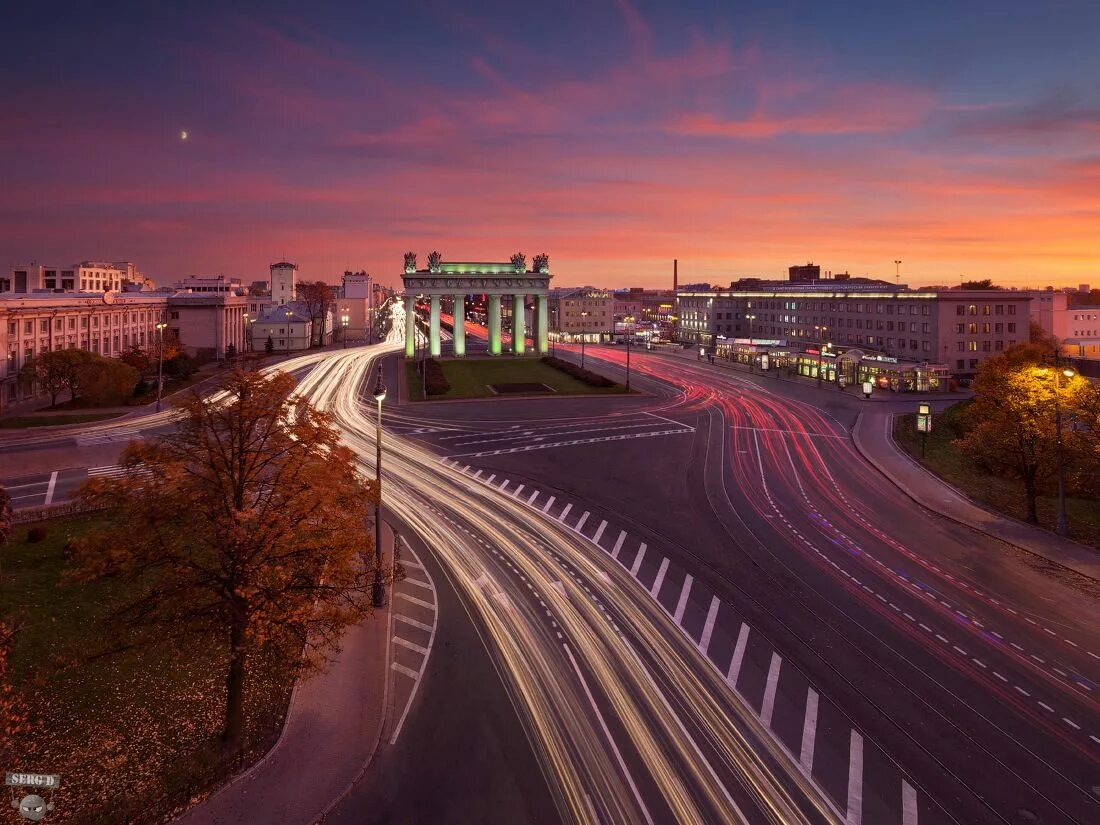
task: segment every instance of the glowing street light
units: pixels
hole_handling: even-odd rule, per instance
[[[1058,535],[1065,536],[1068,532],[1068,519],[1066,509],[1061,406],[1059,392],[1062,377],[1069,381],[1077,374],[1070,368],[1059,369],[1053,370],[1055,414],[1058,505],[1056,517],[1055,531]],[[1037,371],[1040,376],[1045,377],[1051,372],[1045,367],[1041,367]]]
[[[634,329],[635,317],[631,315],[624,316],[624,321],[627,325],[627,341],[626,370],[626,382],[625,389],[628,394],[630,391],[630,362],[631,346],[634,335]]]
[[[158,383],[157,390],[156,411],[160,413],[162,406],[163,380],[164,344],[164,335],[167,327],[167,323],[162,321],[155,325],[158,335],[159,350],[158,363]]]
[[[348,307],[343,307],[342,310],[341,320],[342,328],[343,348],[346,349],[347,343],[347,338],[349,322],[350,318],[348,314]]]
[[[749,327],[749,341],[750,351],[749,355],[750,367],[750,373],[754,371],[755,354],[753,351],[753,322],[756,318],[756,314],[747,314],[746,317]]]
[[[582,341],[581,353],[582,355],[581,366],[584,370],[585,362],[585,343],[587,328],[587,319],[591,313],[587,310],[583,310],[581,313],[582,319],[582,331],[581,335]]]
[[[823,351],[829,344],[822,343],[828,328],[829,327],[822,325],[815,325],[814,328],[818,343],[818,359],[817,382],[818,389],[822,386]]]
[[[376,481],[377,499],[375,503],[375,532],[376,560],[372,592],[372,602],[375,608],[385,606],[387,600],[386,595],[385,584],[382,573],[382,542],[381,523],[382,463],[382,405],[387,393],[383,379],[382,364],[379,363],[376,382],[372,395],[377,404],[376,425]]]

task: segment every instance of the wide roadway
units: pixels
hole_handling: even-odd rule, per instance
[[[522,484],[521,499],[538,492],[532,511],[554,496],[547,513],[576,528],[610,555],[621,531],[627,533],[616,556],[630,573],[643,541],[647,549],[632,576],[699,643],[706,631],[708,658],[727,675],[738,664],[730,686],[762,717],[793,760],[811,756],[804,768],[842,810],[867,822],[1090,822],[1098,819],[1097,608],[1095,585],[918,508],[861,460],[846,436],[862,402],[834,391],[746,376],[684,358],[633,352],[634,382],[652,393],[650,397],[405,407],[396,423],[452,459],[459,470],[510,493]],[[623,349],[589,347],[586,355],[613,371],[623,367]]]

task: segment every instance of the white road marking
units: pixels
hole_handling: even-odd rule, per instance
[[[588,511],[585,511],[574,528],[575,531],[579,533],[582,529],[588,518],[590,514]]]
[[[44,505],[50,505],[53,499],[56,481],[58,475],[58,471],[53,471],[49,480],[45,496]]]
[[[392,640],[397,644],[422,655],[427,655],[429,651],[426,648],[395,635]]]
[[[806,710],[803,728],[799,761],[802,768],[808,776],[812,773],[815,743],[818,708],[818,694],[811,688],[807,688]]]
[[[521,493],[525,486],[524,484],[519,484],[513,493],[513,497],[518,497],[520,493]]]
[[[484,471],[482,470],[484,469],[480,469],[474,474],[473,479],[478,479]]]
[[[592,540],[594,543],[598,544],[607,526],[607,520],[602,520],[595,533]]]
[[[720,601],[717,596],[713,596],[703,629],[699,644],[700,651],[706,656],[708,650],[710,641],[715,623],[718,610],[720,605]]]
[[[394,613],[393,618],[397,621],[405,623],[411,626],[427,632],[432,632],[432,627],[425,623],[398,613]]]
[[[846,825],[862,825],[862,816],[863,754],[863,738],[854,728],[851,732],[848,786],[848,797]]]
[[[435,611],[435,606],[434,604],[410,595],[399,591],[396,595],[399,599],[400,598],[420,606]]]
[[[409,677],[415,681],[419,681],[420,675],[418,672],[396,662],[392,662],[391,667],[392,669]]]
[[[641,565],[643,557],[644,557],[647,547],[646,543],[642,542],[637,555],[630,570],[631,575],[636,577]]]
[[[908,782],[902,779],[902,825],[918,825],[918,817],[917,796],[916,791]]]
[[[657,597],[659,591],[667,571],[669,564],[669,560],[666,556],[662,560],[656,577],[653,584],[650,589],[651,595]]]
[[[625,530],[622,529],[615,543],[612,553],[612,558],[617,558],[623,543],[627,535]]]
[[[687,574],[684,581],[676,608],[673,617],[677,624],[681,624],[683,616],[685,612],[688,599],[693,580],[692,574]]]
[[[526,452],[557,447],[616,441],[676,434],[694,433],[694,429],[684,427],[679,429],[627,434],[553,442],[530,444],[518,447],[484,451],[465,454],[457,454],[452,458],[471,457],[488,457],[506,454]]]
[[[782,659],[777,653],[773,652],[768,670],[766,686],[761,709],[761,720],[765,727],[770,728],[774,707],[775,697]]]
[[[411,584],[434,592],[434,589],[430,583],[409,577],[407,576],[401,580],[404,583]]]
[[[486,478],[486,484],[491,484],[496,477],[496,476],[495,472]]]
[[[540,491],[536,490],[531,495],[527,502],[527,504],[532,506]]]
[[[563,645],[585,692],[607,740],[610,745],[622,772],[626,778],[647,823],[653,825],[653,820],[646,806],[630,772],[611,734],[583,675],[568,645]]]
[[[740,629],[733,656],[726,677],[727,684],[732,688],[736,689],[736,684],[743,659],[749,634],[749,627],[746,623],[742,623]]]
[[[547,513],[555,500],[555,496],[551,495],[542,509],[542,513]]]
[[[508,479],[504,479],[500,485],[499,488],[500,491],[504,491],[507,487],[510,482],[510,480]]]
[[[570,511],[572,507],[572,503],[567,503],[558,518],[559,522],[564,523],[566,517]]]

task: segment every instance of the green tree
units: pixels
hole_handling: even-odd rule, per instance
[[[1000,290],[1002,287],[995,285],[990,278],[985,279],[965,281],[961,284],[961,289],[976,290]]]
[[[330,417],[294,396],[295,380],[284,372],[270,375],[236,369],[227,378],[220,393],[205,398],[194,392],[181,405],[183,420],[178,430],[154,442],[130,444],[121,461],[128,472],[118,479],[90,481],[80,493],[85,504],[105,508],[105,526],[77,544],[70,576],[78,581],[118,575],[137,585],[138,595],[114,612],[115,633],[163,639],[193,634],[216,640],[225,652],[225,698],[222,742],[229,752],[241,747],[245,720],[249,664],[259,652],[271,653],[291,671],[316,666],[337,647],[342,629],[368,615],[373,568],[362,561],[372,557],[372,539],[364,515],[376,492],[358,473],[354,454],[343,445]]]
[[[265,353],[268,355],[273,355],[275,347],[273,339],[271,335],[269,335],[265,343]]]
[[[69,391],[71,399],[75,400],[79,392],[81,367],[96,356],[84,350],[74,349],[61,349],[43,353],[27,363],[27,368],[33,371],[33,377],[51,397],[51,406],[56,406],[58,396],[65,391]]]

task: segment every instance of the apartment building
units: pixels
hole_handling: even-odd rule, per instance
[[[583,339],[591,343],[610,339],[614,332],[614,300],[613,293],[586,287],[557,293],[552,291],[548,301],[550,320],[549,334],[552,339],[570,341]]]
[[[738,288],[736,283],[728,290],[677,294],[680,342],[713,349],[721,339],[744,339],[757,342],[768,341],[795,348],[827,343],[842,348],[856,348],[876,356],[941,364],[956,376],[971,377],[982,360],[1029,338],[1031,294],[1004,290],[909,290],[879,281],[852,279],[842,281],[792,282],[754,282],[751,289]]]
[[[29,293],[39,290],[79,292],[97,292],[120,291],[126,283],[145,284],[147,280],[132,262],[112,262],[85,261],[62,267],[33,263],[29,265],[12,267],[8,277],[0,280],[0,293]]]

